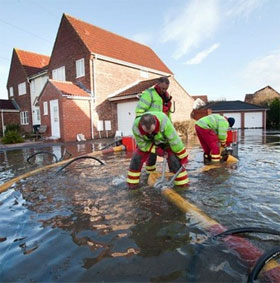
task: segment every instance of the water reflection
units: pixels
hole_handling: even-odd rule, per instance
[[[238,259],[235,252],[231,251],[220,242],[201,244],[208,236],[198,223],[187,217],[152,188],[145,186],[136,191],[127,191],[125,184],[126,174],[132,153],[123,153],[103,155],[102,159],[108,165],[102,166],[93,160],[81,160],[70,165],[60,175],[55,175],[57,168],[39,174],[22,181],[0,195],[0,281],[27,282],[33,281],[62,282],[94,282],[98,281],[155,282],[173,281],[182,282],[246,282],[248,267]],[[280,170],[279,133],[266,134],[266,145],[260,136],[253,131],[241,137],[239,148],[240,161],[237,166],[217,169],[203,172],[202,150],[198,145],[188,146],[190,153],[190,161],[188,167],[191,184],[189,189],[176,190],[181,196],[189,200],[218,222],[229,228],[248,226],[268,227],[280,230],[279,218],[280,208],[279,200]],[[9,172],[3,179],[26,170],[53,161],[44,156],[38,156],[32,165],[27,165],[24,161],[31,154],[39,150],[26,149],[21,151],[9,152],[2,156],[3,173]],[[256,246],[266,250],[278,245],[278,238],[270,235],[250,235],[250,239]],[[74,155],[81,155],[94,149],[89,144],[82,148],[72,145],[66,148]],[[58,157],[63,155],[64,148],[58,146],[51,149]]]

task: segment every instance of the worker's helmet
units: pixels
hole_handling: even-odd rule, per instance
[[[227,119],[230,127],[232,127],[234,125],[235,121],[236,120],[232,117],[230,117]]]

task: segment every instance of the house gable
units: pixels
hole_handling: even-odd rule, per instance
[[[68,19],[65,15],[63,15],[60,24],[52,52],[49,67],[49,77],[53,78],[52,74],[52,70],[65,66],[65,71],[66,81],[71,81],[74,83],[80,83],[86,89],[91,90],[91,84],[90,79],[91,71],[90,60],[91,56],[90,51],[77,33]],[[85,69],[85,76],[76,79],[76,60],[82,59],[84,57]]]
[[[279,92],[278,92],[270,86],[267,86],[257,91],[253,94],[247,94],[245,97],[245,102],[257,104],[259,105],[272,100],[276,98],[279,98],[280,100],[280,96]]]

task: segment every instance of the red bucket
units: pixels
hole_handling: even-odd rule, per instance
[[[238,139],[237,130],[228,130],[227,133],[227,137],[226,144],[229,145],[232,143],[237,143]]]
[[[126,137],[122,137],[122,143],[126,148],[127,151],[131,152],[135,150],[136,148],[136,143],[134,137],[130,136],[124,136]]]

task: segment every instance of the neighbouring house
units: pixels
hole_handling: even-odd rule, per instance
[[[19,107],[20,112],[20,127],[23,132],[33,132],[33,126],[40,126],[40,116],[39,107],[35,105],[36,100],[48,78],[47,69],[49,61],[49,57],[44,55],[39,54],[14,48],[13,51],[7,84],[8,96],[10,100],[14,100]]]
[[[92,100],[90,94],[71,82],[56,81],[49,79],[45,85],[38,99],[41,111],[41,119],[42,125],[48,126],[45,135],[51,137],[65,141],[76,140],[77,134],[82,133],[84,134],[86,139],[92,139],[90,118],[92,114],[91,111],[91,106]]]
[[[207,95],[194,95],[190,96],[194,99],[193,109],[197,109],[203,107],[201,106],[205,106],[208,102],[208,98]]]
[[[131,134],[131,126],[134,116],[127,114],[134,112],[138,94],[144,90],[143,86],[132,98],[124,99],[114,99],[125,90],[142,82],[151,80],[147,85],[148,87],[155,84],[155,79],[165,76],[170,78],[169,92],[173,97],[176,109],[173,120],[189,120],[192,109],[193,100],[189,94],[183,89],[175,79],[173,73],[149,47],[138,43],[75,18],[68,15],[63,14],[50,59],[48,74],[51,80],[49,86],[45,87],[38,98],[38,103],[42,113],[45,106],[49,109],[48,115],[41,114],[45,123],[49,125],[49,137],[59,138],[63,141],[73,140],[76,134],[82,134],[86,137],[98,138],[103,137],[113,137],[120,129],[126,134]],[[87,122],[82,117],[84,122],[91,125],[90,132],[80,128],[80,115],[84,115],[84,109],[75,112],[75,118],[71,113],[73,104],[78,104],[78,99],[72,97],[71,106],[68,99],[59,99],[63,96],[54,90],[55,81],[72,82],[71,88],[75,86],[88,94],[90,109]],[[60,125],[59,130],[72,128],[73,133],[69,136],[62,132],[52,131],[54,120],[51,115],[57,108],[59,112],[56,123]],[[74,119],[63,119],[66,114]],[[126,123],[123,122],[127,117]]]
[[[19,108],[15,101],[11,100],[6,100],[0,99],[0,124],[0,135],[3,136],[7,125],[10,124],[19,124]]]
[[[224,101],[214,102],[207,105],[196,111],[205,111],[210,115],[209,110],[213,113],[218,113],[227,117],[231,117],[235,118],[234,128],[239,128],[243,129],[248,128],[266,128],[266,114],[267,108],[263,107],[257,105],[251,104],[237,100],[235,101]],[[204,116],[208,114],[206,114],[206,112]]]
[[[276,98],[280,99],[280,93],[276,91],[276,90],[269,86],[267,86],[257,91],[253,94],[246,94],[245,97],[245,102],[258,105],[262,105],[266,102],[272,101],[272,100]]]

